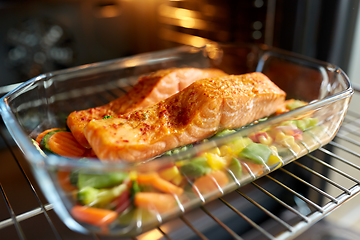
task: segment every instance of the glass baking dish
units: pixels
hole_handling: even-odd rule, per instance
[[[114,60],[86,65],[41,75],[26,82],[3,97],[0,104],[2,117],[12,136],[26,157],[44,194],[53,205],[57,214],[70,229],[84,233],[97,233],[106,235],[133,236],[150,229],[167,220],[234,190],[326,144],[334,138],[346,113],[353,92],[349,79],[341,69],[333,65],[265,46],[261,45],[223,45],[212,43],[200,48],[186,46]],[[114,162],[100,161],[96,159],[79,159],[67,158],[52,154],[44,155],[31,140],[46,129],[66,127],[66,118],[70,112],[102,105],[126,93],[136,82],[139,76],[161,69],[186,66],[205,68],[211,67],[221,69],[229,74],[241,74],[255,71],[262,72],[287,93],[287,98],[300,100],[310,103],[285,113],[256,121],[242,128],[195,144],[191,147],[173,150],[171,155],[165,154],[154,159],[140,163]],[[246,157],[259,150],[248,147],[252,144],[265,146],[268,155],[267,159]],[[90,193],[68,183],[74,179],[79,184],[80,180],[92,183],[106,183],[101,186],[90,185]],[[90,195],[91,202],[83,200]],[[114,178],[116,183],[107,183]],[[239,154],[245,152],[249,155]]]

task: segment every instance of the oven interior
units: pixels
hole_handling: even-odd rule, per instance
[[[342,235],[345,230],[339,226],[331,227],[331,231],[324,229],[330,225],[326,224],[319,230],[318,226],[325,222],[320,220],[355,197],[360,191],[359,167],[360,151],[359,145],[360,135],[352,129],[359,129],[360,116],[351,105],[350,109],[336,138],[327,145],[261,178],[199,208],[188,212],[178,218],[166,222],[154,229],[137,236],[131,239],[305,239],[304,234],[310,234],[312,229],[316,229],[316,234],[323,237],[350,237],[345,239],[355,239],[351,229],[346,229],[346,236]],[[107,237],[95,235],[84,235],[69,230],[60,220],[42,194],[21,151],[16,146],[6,129],[2,127],[0,131],[2,142],[6,147],[1,152],[1,174],[0,231],[4,239],[119,239],[116,237]],[[355,99],[360,97],[360,91],[355,89]],[[356,225],[359,220],[355,217],[352,224]],[[354,211],[358,208],[353,203]]]

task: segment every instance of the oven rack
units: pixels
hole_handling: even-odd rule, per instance
[[[352,109],[351,106],[335,139],[325,146],[261,178],[201,207],[188,212],[178,218],[164,223],[160,223],[157,228],[128,239],[214,239],[260,239],[294,239],[345,202],[356,196],[360,190],[360,156],[360,131],[356,131],[360,126],[360,114]],[[0,129],[1,138],[5,145],[0,158],[0,193],[0,235],[2,239],[120,239],[115,237],[107,237],[96,235],[83,235],[69,230],[58,218],[54,212],[51,204],[47,203],[34,179],[22,153],[15,145],[3,123]],[[360,91],[356,88],[352,103],[355,105],[357,97],[360,97]],[[7,169],[8,165],[13,165],[12,170]],[[16,182],[9,180],[10,176]]]

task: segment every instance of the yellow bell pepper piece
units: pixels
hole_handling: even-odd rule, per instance
[[[232,157],[234,155],[232,150],[229,146],[225,145],[224,145],[219,148],[220,152],[219,156],[224,157]]]
[[[171,181],[178,175],[180,175],[180,173],[177,167],[176,166],[172,166],[174,167],[168,168],[159,172],[160,177],[164,179],[164,180]]]
[[[208,151],[208,153],[217,154],[215,155],[220,155],[221,153],[219,148],[217,147],[215,148],[214,148]]]
[[[129,175],[130,179],[130,180],[135,181],[137,178],[137,172],[135,171],[130,171]]]
[[[267,165],[270,166],[278,164],[280,161],[281,163],[281,159],[280,157],[275,155],[271,155],[269,158]]]
[[[226,168],[227,163],[226,159],[223,158],[218,155],[211,153],[206,153],[204,154],[207,159],[207,162],[211,168],[212,169],[215,171],[218,170],[222,170],[225,166]]]
[[[183,175],[182,177],[181,174],[179,174],[175,176],[171,181],[172,183],[178,186],[180,185],[183,179]]]
[[[279,143],[284,146],[290,148],[288,149],[292,149],[295,153],[299,153],[301,150],[300,146],[295,142],[295,138],[293,136],[287,135],[282,132],[278,132],[276,135],[275,140],[278,144]]]
[[[238,155],[245,147],[251,143],[252,143],[252,140],[250,138],[244,137],[245,138],[240,138],[229,144],[228,144],[232,150],[232,151],[234,155]]]
[[[184,165],[190,161],[188,160],[184,160],[180,161],[178,161],[174,164],[178,167],[180,167]]]

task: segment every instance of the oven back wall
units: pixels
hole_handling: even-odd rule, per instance
[[[156,38],[156,19],[155,15],[159,0],[148,1],[144,0],[131,1],[123,0],[68,0],[62,1],[58,0],[46,1],[17,1],[0,2],[0,86],[27,80],[42,73],[65,68],[132,55],[142,52],[158,49]]]

